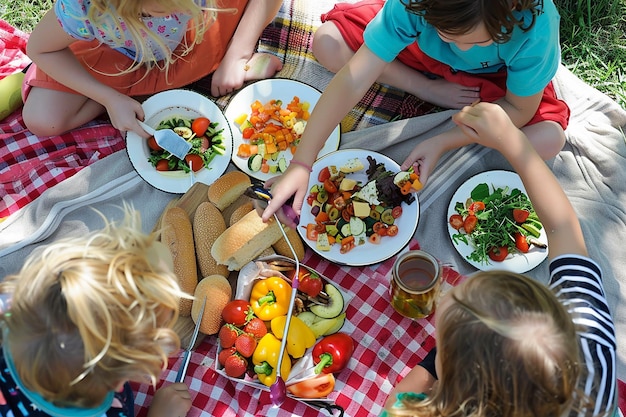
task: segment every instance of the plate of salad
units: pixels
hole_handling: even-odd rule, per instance
[[[196,182],[211,184],[225,172],[230,162],[233,148],[232,134],[228,123],[223,113],[215,103],[203,95],[189,90],[176,89],[157,93],[142,103],[145,115],[145,123],[156,129],[171,129],[193,144],[184,160],[180,160],[159,147],[153,138],[145,139],[132,132],[126,134],[126,147],[129,158],[136,172],[147,182],[156,188],[166,192],[183,194]],[[194,171],[192,176],[190,165]]]
[[[232,161],[238,168],[252,177],[264,181],[281,174],[287,168],[300,139],[309,117],[321,94],[318,90],[304,83],[287,79],[266,79],[249,84],[235,95],[225,109],[225,115],[229,122],[233,135],[233,148]],[[338,149],[340,138],[340,128],[338,125],[333,131],[320,151],[318,157]]]
[[[353,149],[337,150],[324,156],[314,163],[308,186],[309,192],[302,208],[298,232],[309,247],[322,257],[338,264],[357,266],[369,265],[381,262],[397,254],[411,241],[417,227],[420,213],[418,197],[414,191],[422,187],[414,173],[400,171],[400,166],[387,156],[371,151]]]
[[[548,256],[547,235],[527,195],[520,177],[514,172],[502,170],[482,172],[470,178],[461,185],[451,198],[447,214],[447,228],[454,247],[464,259],[478,269],[483,270],[503,269],[519,273],[524,273],[538,266]]]

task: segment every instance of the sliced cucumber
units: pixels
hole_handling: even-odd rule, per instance
[[[260,171],[263,162],[263,158],[260,154],[256,154],[249,157],[248,162],[248,167],[252,172],[256,172]]]
[[[287,168],[287,162],[285,158],[283,157],[278,160],[278,168],[281,173],[285,172]]]
[[[357,217],[351,217],[349,222],[350,228],[351,233],[355,236],[363,234],[365,232],[366,226],[364,221]]]

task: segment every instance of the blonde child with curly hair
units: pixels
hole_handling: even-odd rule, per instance
[[[104,229],[82,236],[60,240],[33,252],[17,274],[7,277],[0,285],[4,308],[0,316],[2,335],[0,362],[0,414],[8,416],[134,416],[133,394],[127,381],[151,381],[155,384],[168,362],[168,356],[180,348],[179,336],[171,329],[178,318],[179,297],[189,297],[180,290],[177,279],[166,260],[170,253],[154,236],[142,234],[139,214],[126,207],[124,220],[118,224],[107,223]],[[148,416],[184,416],[191,407],[191,398],[186,384],[174,383],[157,390]]]
[[[463,108],[453,119],[471,140],[500,151],[518,173],[548,236],[550,280],[548,287],[526,276],[505,271],[477,272],[445,295],[435,312],[437,349],[429,354],[426,361],[412,369],[393,389],[386,404],[385,416],[508,417],[609,416],[616,412],[616,379],[615,372],[616,342],[614,326],[603,288],[601,269],[588,255],[580,224],[573,208],[557,180],[522,131],[518,129],[500,106],[489,102]]]
[[[39,136],[57,135],[82,125],[107,112],[114,127],[122,131],[133,131],[143,137],[148,137],[135,119],[143,120],[145,115],[138,99],[167,89],[180,88],[212,73],[211,95],[223,95],[241,87],[245,81],[270,77],[282,68],[282,62],[274,55],[254,52],[263,29],[272,21],[281,5],[281,0],[250,1],[246,0],[223,1],[217,0],[57,0],[30,34],[26,52],[34,63],[27,72],[23,88],[24,106],[23,112],[24,122],[31,132]]]

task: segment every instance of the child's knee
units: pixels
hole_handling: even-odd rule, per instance
[[[547,120],[531,125],[527,125],[522,129],[535,148],[538,154],[545,160],[553,159],[564,147],[566,140],[565,132],[559,123]]]
[[[315,32],[312,43],[312,52],[316,59],[326,68],[334,72],[338,71],[344,63],[341,52],[342,48],[348,48],[341,34],[334,23],[330,22],[325,22]]]

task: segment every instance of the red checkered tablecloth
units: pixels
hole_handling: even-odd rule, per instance
[[[395,312],[389,302],[389,272],[395,257],[370,267],[349,267],[333,264],[308,251],[304,263],[313,268],[342,288],[348,296],[347,321],[342,330],[352,335],[357,344],[355,351],[347,369],[337,374],[335,390],[330,396],[336,404],[344,408],[346,417],[358,417],[379,415],[389,392],[398,379],[402,377],[425,356],[435,344],[433,318],[412,321]],[[193,405],[188,417],[203,416],[245,417],[254,416],[310,416],[329,415],[327,411],[319,411],[290,398],[278,409],[272,407],[268,393],[231,381],[215,372],[216,336],[206,338],[192,354],[186,381],[192,393]],[[155,390],[148,384],[134,384],[137,417],[145,416]],[[169,366],[158,386],[173,382],[180,363],[179,357],[170,360]],[[460,282],[463,277],[449,267],[444,267],[444,290]],[[418,242],[412,241],[408,249],[419,249]]]

